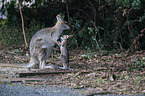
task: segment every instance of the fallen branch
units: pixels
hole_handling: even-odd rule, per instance
[[[58,71],[46,72],[47,71],[43,72],[25,72],[19,73],[19,77],[33,76],[38,75],[46,75],[55,74],[59,74],[72,73],[76,73],[80,71],[71,71],[67,70],[69,71]],[[81,73],[90,73],[92,71],[81,71]]]

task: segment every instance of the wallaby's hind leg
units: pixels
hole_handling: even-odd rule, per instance
[[[61,69],[68,69],[69,67],[68,61],[66,61],[66,56],[61,55],[60,58],[61,62],[63,65],[63,67],[58,67]]]
[[[52,50],[53,49],[43,48],[39,51],[39,55],[38,58],[40,62],[39,67],[41,69],[48,68],[50,68],[53,69],[58,67],[54,65],[47,65],[46,67],[46,61],[48,57],[49,57]]]
[[[39,63],[39,67],[40,69],[44,69],[44,68],[46,65],[46,60],[48,57],[48,52],[47,48],[42,48],[39,52],[38,58],[40,62]]]

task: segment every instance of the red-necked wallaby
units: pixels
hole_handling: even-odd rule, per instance
[[[69,53],[67,47],[67,42],[69,37],[72,37],[72,35],[62,35],[64,36],[60,37],[61,39],[61,41],[60,46],[61,44],[60,48],[61,52],[60,56],[60,60],[63,65],[63,67],[59,67],[59,68],[64,69],[70,69],[69,66]]]
[[[57,18],[57,22],[55,26],[53,27],[42,29],[40,30],[36,33],[35,33],[30,42],[29,48],[30,52],[31,59],[30,60],[29,64],[24,67],[31,67],[36,64],[39,64],[39,68],[42,69],[46,68],[50,68],[50,66],[46,66],[46,60],[51,54],[52,49],[56,42],[60,47],[60,42],[56,41],[60,38],[59,37],[63,31],[63,30],[67,29],[71,29],[70,28],[67,24],[66,26],[66,23],[60,15],[57,15],[56,18]]]

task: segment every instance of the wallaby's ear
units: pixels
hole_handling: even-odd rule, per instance
[[[63,18],[58,14],[56,17],[59,22],[63,22]]]

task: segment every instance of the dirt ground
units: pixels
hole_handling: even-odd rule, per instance
[[[48,72],[63,71],[59,69],[50,69],[40,70],[38,71],[38,65],[30,69],[24,68],[19,68],[12,66],[8,66],[5,64],[16,65],[25,64],[29,62],[29,58],[30,58],[23,49],[19,48],[18,49],[2,50],[0,52],[0,61],[1,83],[10,82],[14,81],[12,82],[22,81],[22,83],[36,85],[44,85],[42,84],[51,85],[61,85],[70,86],[75,89],[90,88],[89,92],[88,93],[92,94],[96,94],[90,89],[97,90],[98,90],[103,93],[103,92],[107,92],[115,94],[139,94],[137,93],[145,94],[145,61],[145,51],[130,52],[129,54],[126,54],[126,51],[121,51],[117,50],[113,51],[98,51],[91,49],[93,50],[74,49],[69,51],[70,55],[70,67],[74,69],[79,72],[73,72],[61,74],[46,74],[23,77],[20,78],[18,73],[22,72],[43,72],[47,71]],[[55,48],[52,55],[47,61],[47,65],[52,65],[53,64],[58,66],[62,66],[62,65],[59,59],[59,53],[60,55],[59,49]]]

